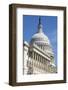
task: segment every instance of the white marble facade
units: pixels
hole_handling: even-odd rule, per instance
[[[27,41],[24,41],[24,52],[23,67],[23,74],[25,75],[26,74],[30,74],[28,75],[33,74],[39,74],[52,73],[56,73],[57,71],[54,58],[54,54],[50,43],[49,38],[45,35],[43,31],[43,27],[41,22],[41,18],[39,17],[38,32],[32,36],[30,43],[27,43]]]

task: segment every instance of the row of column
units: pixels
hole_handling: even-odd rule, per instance
[[[46,50],[51,50],[51,47],[48,45],[38,45],[38,47],[45,51]]]
[[[31,58],[28,63],[29,66],[28,67],[36,68],[36,69],[41,71],[41,70],[45,72],[53,72],[53,70],[51,66],[50,67],[50,62],[45,58],[41,55],[34,51],[32,51],[31,53],[30,51],[30,56]]]
[[[48,69],[48,62],[49,64],[48,59],[47,61],[44,57],[33,51],[32,54],[32,60],[33,66],[39,68],[41,71],[41,69],[45,71],[49,70]]]
[[[48,60],[42,56],[37,53],[33,51],[32,54],[32,58],[37,61],[43,64],[47,64],[48,62]]]

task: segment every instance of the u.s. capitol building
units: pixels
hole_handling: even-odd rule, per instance
[[[43,27],[41,22],[41,18],[39,16],[39,20],[38,29],[37,33],[33,35],[29,43],[26,42],[28,41],[24,41],[24,47],[23,45],[24,49],[24,53],[23,66],[23,74],[39,74],[52,73],[56,73],[57,71],[55,63],[54,55],[50,42],[48,38],[44,33],[43,31]]]

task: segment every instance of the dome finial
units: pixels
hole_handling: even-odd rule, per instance
[[[39,26],[41,23],[41,17],[39,15]]]
[[[39,21],[38,28],[38,32],[41,32],[39,33],[43,32],[42,29],[41,17],[39,15]]]

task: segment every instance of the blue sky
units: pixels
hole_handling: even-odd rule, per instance
[[[48,37],[51,43],[52,47],[55,57],[55,64],[57,64],[57,16],[41,16],[41,22],[43,26],[43,31]],[[38,30],[38,28],[39,16],[28,15],[24,15],[23,17],[23,21],[24,27],[23,28],[24,32],[23,36],[24,34],[24,40],[28,42],[29,43],[31,39],[31,38]]]

